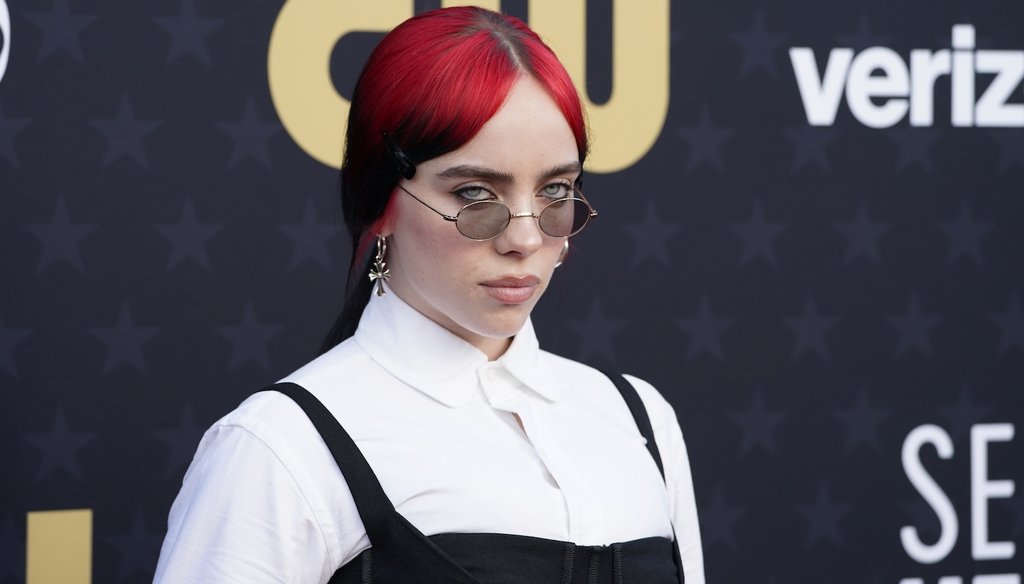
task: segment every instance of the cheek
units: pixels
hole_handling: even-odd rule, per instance
[[[454,274],[467,268],[461,258],[465,251],[464,239],[453,226],[438,217],[421,217],[417,215],[407,215],[396,221],[395,237],[400,241],[401,264],[407,272],[422,284],[442,284]]]

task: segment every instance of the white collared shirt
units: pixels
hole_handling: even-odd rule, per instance
[[[630,377],[649,413],[665,466],[667,489],[626,406],[609,379],[593,368],[541,351],[529,320],[500,359],[489,362],[483,353],[390,294],[371,298],[354,336],[284,379],[304,387],[325,404],[359,446],[398,512],[427,535],[442,533],[507,533],[596,546],[654,536],[671,537],[674,524],[688,584],[704,584],[700,537],[686,448],[673,409],[649,383]],[[337,569],[370,545],[346,482],[321,437],[297,405],[279,392],[265,392],[254,395],[207,430],[172,507],[154,582],[326,583]]]

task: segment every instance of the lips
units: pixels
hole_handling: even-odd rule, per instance
[[[486,293],[500,302],[507,304],[520,304],[529,300],[535,293],[540,282],[538,277],[530,275],[524,276],[508,276],[486,281],[481,283]]]

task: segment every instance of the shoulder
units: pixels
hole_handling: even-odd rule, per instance
[[[353,336],[344,341],[283,378],[281,382],[291,382],[301,385],[319,398],[322,394],[361,387],[378,372],[379,368]]]
[[[243,475],[266,482],[268,476],[277,475],[287,476],[303,499],[315,507],[314,500],[322,497],[319,486],[325,478],[334,478],[332,459],[319,433],[298,404],[282,392],[265,390],[252,394],[233,410],[215,422],[205,433],[196,455],[196,461],[205,459],[219,465],[245,471]]]
[[[674,408],[654,386],[645,380],[630,374],[623,375],[636,390],[645,406],[652,425],[656,432],[660,429],[673,425],[679,426]]]
[[[216,447],[230,436],[232,441],[246,443],[248,450],[265,450],[264,457],[273,458],[280,468],[292,475],[304,490],[340,478],[332,457],[320,434],[304,411],[293,399],[269,386],[252,394],[214,424],[208,431],[202,446]],[[280,380],[297,384],[326,404],[334,393],[359,394],[360,363],[364,354],[350,339]],[[230,450],[235,446],[220,444]]]
[[[171,513],[168,541],[186,551],[217,534],[217,542],[229,550],[248,548],[261,550],[258,555],[276,566],[276,573],[284,574],[295,562],[277,553],[283,548],[304,549],[310,570],[327,573],[348,560],[366,545],[364,532],[345,479],[323,439],[299,405],[278,391],[260,391],[250,396],[211,426],[203,436]],[[289,376],[284,379],[316,379],[328,373],[329,360],[318,359],[303,368],[311,375]],[[182,566],[190,562],[180,554],[175,554],[173,565]],[[344,355],[345,350],[326,355],[330,359],[352,360]],[[206,509],[209,520],[198,518],[190,509]],[[320,381],[318,392],[330,390]],[[216,554],[204,553],[203,557],[217,559]]]
[[[623,375],[614,371],[605,371],[580,362],[544,351],[542,353],[547,364],[558,379],[561,386],[572,392],[584,392],[592,396],[595,389],[600,388],[602,394],[614,396],[617,403],[619,393],[609,376],[620,375],[626,379],[639,395],[656,432],[667,426],[678,425],[674,410],[671,405],[653,385],[639,377],[627,374]]]

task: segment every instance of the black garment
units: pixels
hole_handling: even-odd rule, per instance
[[[295,383],[280,383],[265,389],[278,391],[290,397],[303,409],[323,438],[343,472],[372,546],[335,573],[329,584],[683,584],[684,580],[678,546],[667,538],[655,537],[603,546],[579,546],[572,543],[518,535],[449,533],[427,537],[398,513],[384,492],[376,476],[354,442],[322,403],[305,389]],[[622,395],[662,475],[664,470],[647,413],[636,390],[621,376],[609,375]]]

